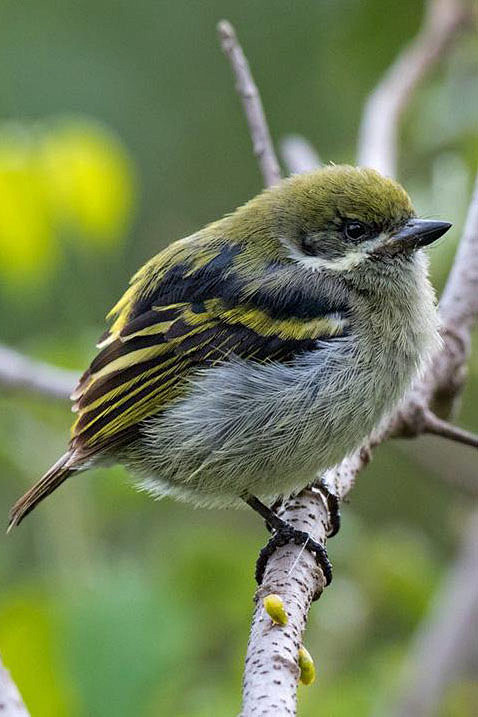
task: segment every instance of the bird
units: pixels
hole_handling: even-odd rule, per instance
[[[109,313],[110,326],[98,344],[99,351],[71,394],[76,415],[67,451],[11,509],[8,529],[19,524],[27,514],[65,481],[95,466],[122,463],[133,475],[139,488],[158,498],[168,496],[200,506],[233,507],[248,504],[265,518],[275,534],[263,559],[278,545],[291,540],[310,548],[330,581],[331,569],[325,547],[284,522],[271,507],[277,500],[297,493],[356,449],[402,397],[439,345],[439,322],[424,249],[452,227],[448,222],[418,218],[410,197],[400,184],[370,168],[331,164],[309,173],[292,176],[267,189],[231,213],[187,237],[175,241],[147,262],[132,278],[126,292]]]

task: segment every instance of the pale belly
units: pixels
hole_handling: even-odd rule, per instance
[[[196,379],[190,395],[144,425],[143,439],[125,455],[124,461],[140,478],[142,487],[158,497],[166,495],[208,506],[240,504],[242,495],[248,492],[267,499],[297,491],[312,481],[317,473],[335,465],[360,444],[381,418],[399,400],[414,371],[385,361],[383,372],[370,368],[352,345],[344,341],[339,351],[323,348],[287,366],[276,364],[262,365],[239,361],[203,371]]]

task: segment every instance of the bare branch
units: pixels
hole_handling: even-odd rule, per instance
[[[19,692],[9,673],[3,665],[0,658],[0,712],[3,717],[29,717],[29,713],[26,708],[23,702]]]
[[[471,18],[471,8],[465,0],[429,0],[427,6],[423,23],[418,35],[398,57],[385,74],[382,80],[371,94],[365,106],[359,134],[358,153],[358,165],[374,168],[387,176],[395,176],[396,172],[397,135],[400,117],[416,87],[444,54]]]
[[[280,143],[280,151],[284,161],[291,174],[299,174],[315,170],[321,166],[321,160],[315,149],[310,142],[303,137],[298,135],[290,135],[283,138]]]
[[[426,412],[425,432],[440,436],[463,444],[478,448],[478,435],[472,433],[462,429],[439,418],[429,411]]]
[[[18,352],[0,345],[0,386],[9,389],[18,389],[31,391],[54,398],[67,399],[76,383],[78,377],[76,373],[41,362],[30,359]]]
[[[433,367],[436,409],[440,408],[440,414],[447,415],[453,407],[454,400],[461,390],[466,376],[466,362],[471,346],[471,327],[478,321],[478,174],[477,174],[474,191],[468,212],[462,239],[458,247],[456,258],[440,302],[440,313],[443,325],[444,349],[436,356]]]
[[[474,188],[466,220],[462,239],[457,250],[456,260],[451,270],[448,281],[440,301],[440,311],[443,321],[448,328],[458,325],[462,327],[467,331],[478,316],[478,287],[476,283],[478,274],[478,174],[477,174]]]
[[[391,705],[384,709],[382,705],[379,713],[397,717],[427,717],[438,712],[442,696],[446,689],[462,672],[474,647],[478,625],[478,515],[476,511],[471,517],[458,560],[444,580],[442,588],[428,618],[426,618],[415,636],[411,655],[403,675],[401,688],[395,702],[395,706]]]
[[[259,93],[252,76],[248,62],[239,43],[233,26],[227,20],[221,20],[217,27],[222,49],[229,59],[236,81],[236,88],[242,102],[253,144],[253,151],[259,162],[265,185],[270,186],[278,183],[282,177],[279,165],[273,146]]]

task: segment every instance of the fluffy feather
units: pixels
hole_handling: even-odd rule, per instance
[[[73,426],[69,453],[18,503],[11,520],[16,523],[73,471],[86,469],[96,463],[117,460],[127,464],[155,497],[168,494],[202,504],[234,504],[248,491],[267,497],[298,490],[313,479],[315,471],[331,467],[353,449],[400,397],[437,343],[437,319],[424,256],[413,243],[399,243],[393,238],[415,214],[407,193],[396,183],[371,170],[331,166],[308,175],[296,176],[266,191],[221,220],[163,250],[135,274],[127,291],[108,315],[114,322],[99,343],[100,351],[82,377],[73,395],[78,416]],[[346,229],[350,220],[364,227],[365,236],[355,240]]]

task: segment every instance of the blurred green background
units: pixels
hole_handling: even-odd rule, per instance
[[[260,87],[274,139],[300,132],[314,143],[324,161],[353,162],[356,132],[364,99],[399,50],[417,31],[424,7],[416,0],[233,1],[83,0],[4,0],[0,7],[0,340],[32,356],[80,371],[92,357],[106,310],[117,300],[133,270],[162,247],[239,205],[262,187],[228,65],[217,46],[215,25],[223,16],[234,22]],[[124,470],[115,467],[71,481],[9,537],[0,536],[0,649],[34,717],[227,716],[239,711],[241,674],[252,607],[254,561],[267,533],[252,513],[196,510],[167,501],[156,503],[130,489]],[[430,438],[381,446],[344,509],[343,531],[328,547],[335,566],[334,583],[311,613],[305,643],[316,659],[318,678],[314,686],[299,689],[300,716],[362,717],[377,711],[396,686],[413,633],[427,611],[456,553],[471,498],[442,478],[474,478],[477,457],[468,449]],[[454,231],[431,252],[436,288],[442,288],[462,227],[477,161],[478,63],[474,38],[466,35],[418,92],[406,114],[401,133],[400,178],[414,198],[421,215],[453,221]],[[0,390],[0,504],[4,522],[10,505],[63,451],[71,418],[66,403]],[[446,691],[440,716],[468,717],[478,701],[478,689],[464,676]],[[467,429],[478,431],[478,349],[477,340],[459,420]]]

